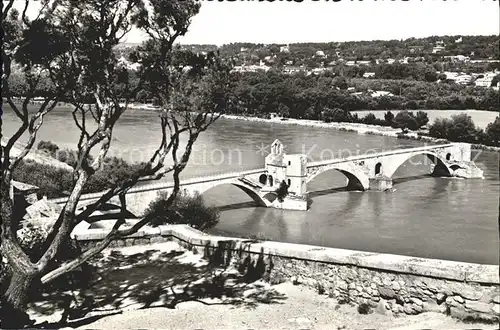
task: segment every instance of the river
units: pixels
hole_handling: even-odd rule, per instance
[[[431,166],[424,157],[405,163],[395,174],[395,192],[348,192],[340,188],[346,183],[343,175],[335,171],[328,171],[316,177],[308,186],[312,202],[309,211],[288,211],[256,207],[244,192],[233,186],[218,186],[203,194],[207,203],[221,208],[220,222],[211,232],[219,234],[237,236],[255,235],[278,241],[308,244],[331,247],[479,263],[499,264],[499,231],[498,222],[500,181],[498,168],[499,160],[497,153],[483,152],[476,157],[476,164],[484,171],[485,179],[467,180],[451,178],[437,178],[425,176]],[[305,153],[313,160],[327,159],[334,156],[386,150],[402,147],[419,146],[421,142],[374,135],[361,135],[328,129],[281,124],[221,119],[199,137],[189,165],[182,174],[184,178],[208,174],[263,167],[265,155],[269,152],[269,145],[277,138],[283,142],[286,153]],[[145,161],[159,141],[158,118],[155,113],[136,110],[127,112],[119,121],[115,129],[110,153],[130,161]],[[58,108],[48,115],[39,133],[38,140],[50,140],[65,148],[73,149],[79,136],[68,109]],[[4,114],[4,136],[12,135],[16,127],[14,114],[7,107]]]

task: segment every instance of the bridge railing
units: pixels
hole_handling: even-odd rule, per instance
[[[364,154],[353,156],[336,158],[332,159],[324,160],[313,162],[308,163],[307,167],[313,167],[341,162],[361,160],[377,157],[380,157],[392,155],[429,150],[437,149],[441,148],[450,147],[454,144],[450,143],[448,144],[442,144],[429,146],[419,147],[401,148],[393,150],[376,153]]]
[[[264,167],[263,168],[250,169],[228,172],[224,172],[222,171],[204,175],[196,176],[188,178],[182,178],[180,184],[181,187],[187,185],[211,181],[221,180],[260,173],[265,171]],[[146,191],[168,189],[174,187],[174,182],[172,181],[151,180],[151,183],[146,183],[149,181],[142,181],[142,185],[133,187],[128,190],[128,193],[134,193]],[[81,201],[97,199],[103,195],[107,190],[99,192],[84,194],[80,197]],[[68,197],[59,197],[61,198],[50,199],[51,202],[56,203],[61,203],[67,201]]]

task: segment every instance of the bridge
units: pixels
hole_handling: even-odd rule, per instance
[[[359,155],[313,162],[308,162],[307,156],[303,154],[284,154],[283,146],[279,140],[275,140],[271,146],[271,153],[266,157],[264,168],[200,177],[181,181],[180,186],[188,192],[202,194],[211,188],[221,185],[228,184],[238,187],[246,193],[261,206],[284,209],[301,210],[307,210],[308,200],[307,183],[314,179],[318,175],[327,171],[338,171],[346,176],[346,188],[360,191],[371,190],[383,191],[392,188],[392,178],[397,169],[410,159],[419,155],[425,155],[433,164],[433,174],[440,176],[453,176],[465,178],[483,178],[483,172],[471,160],[471,149],[469,144],[463,143],[453,143],[411,148],[400,149],[370,154]],[[171,182],[156,182],[131,188],[126,195],[127,209],[136,215],[141,215],[152,200],[156,199],[159,193],[170,193],[175,185]],[[97,200],[104,192],[81,195],[79,207],[83,207],[87,204]],[[67,197],[50,200],[55,203],[63,204],[67,201]],[[110,202],[119,206],[118,198],[114,197]],[[279,187],[282,193],[277,193]]]

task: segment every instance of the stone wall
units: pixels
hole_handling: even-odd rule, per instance
[[[255,278],[261,277],[273,283],[291,281],[316,289],[321,293],[334,297],[340,302],[353,303],[360,305],[365,304],[386,314],[416,314],[429,311],[445,313],[461,319],[499,321],[500,308],[499,269],[498,265],[484,265],[441,260],[347,250],[305,245],[220,237],[208,235],[183,225],[174,225],[155,228],[147,228],[123,240],[114,243],[114,246],[140,245],[176,239],[183,247],[201,252],[214,264],[236,264],[241,271]],[[106,231],[93,229],[73,234],[74,238],[83,246],[92,246],[106,235]]]

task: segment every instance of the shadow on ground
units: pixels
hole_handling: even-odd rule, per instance
[[[230,266],[226,267],[214,266],[189,252],[179,251],[163,252],[151,249],[140,253],[125,255],[118,251],[113,251],[105,256],[102,255],[91,263],[95,268],[96,279],[88,283],[87,287],[79,290],[44,294],[42,299],[31,306],[33,311],[40,315],[51,315],[55,312],[62,312],[61,321],[54,323],[44,323],[34,324],[35,328],[54,328],[83,326],[103,317],[119,313],[126,309],[139,309],[161,307],[173,308],[181,302],[196,301],[209,305],[231,305],[246,308],[254,308],[259,304],[271,304],[280,303],[287,298],[265,283],[258,281],[240,268]]]

